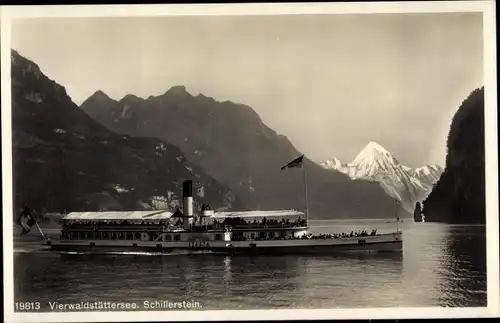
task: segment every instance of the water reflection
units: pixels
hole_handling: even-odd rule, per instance
[[[60,254],[36,250],[15,253],[15,300],[63,301],[110,300],[130,301],[159,300],[179,301],[192,299],[201,303],[205,309],[305,308],[424,306],[485,306],[486,286],[485,239],[484,228],[461,227],[430,223],[420,224],[404,223],[404,254],[363,255],[251,257],[210,255],[138,255],[130,254],[110,255]],[[323,222],[320,232],[336,232],[350,230],[354,226],[346,222],[330,224]],[[393,223],[384,224],[379,221],[374,225],[381,230],[391,230]],[[371,228],[364,223],[357,223],[359,227]]]
[[[230,284],[231,282],[232,275],[231,268],[231,257],[228,256],[224,258],[224,281],[226,284]]]
[[[446,256],[444,249],[448,238],[445,225],[430,223],[415,223],[412,227],[404,232],[404,264],[403,285],[405,289],[412,290],[403,301],[405,305],[418,303],[422,306],[436,306],[439,291],[435,289],[442,277],[438,272]]]
[[[439,300],[440,305],[445,306],[474,306],[487,306],[486,279],[486,233],[485,226],[452,226],[447,228],[447,247],[444,249],[447,254],[446,260],[441,267],[441,279],[439,282],[440,295]]]
[[[418,224],[413,225],[411,230],[405,232],[403,285],[415,291],[410,293],[405,303],[411,304],[417,302],[425,306],[445,306],[449,307],[464,306],[486,306],[486,263],[485,259],[486,249],[485,228],[480,226],[452,226],[444,224],[432,223]]]

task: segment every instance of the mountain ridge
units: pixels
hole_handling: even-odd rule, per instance
[[[39,66],[12,49],[11,54],[12,97],[13,194],[15,210],[25,205],[38,212],[51,212],[138,209],[174,209],[181,204],[180,192],[183,179],[193,179],[194,189],[202,190],[203,194],[198,195],[195,202],[211,204],[215,208],[244,207],[231,190],[203,172],[199,167],[190,163],[178,148],[168,142],[155,138],[136,138],[115,133],[96,122],[75,104],[67,94],[64,87],[44,75]],[[104,92],[96,91],[96,97],[109,98]]]
[[[102,125],[119,133],[140,137],[144,136],[160,138],[178,146],[188,158],[222,183],[226,184],[252,208],[264,209],[288,208],[303,209],[304,203],[302,176],[294,170],[280,171],[281,166],[302,155],[285,136],[279,134],[264,123],[259,115],[249,106],[229,101],[218,101],[201,93],[193,97],[183,86],[177,86],[158,96],[151,96],[137,105],[124,106],[120,101],[110,100],[99,102],[92,96],[82,103],[81,108]],[[368,181],[351,182],[344,174],[328,172],[306,157],[304,163],[307,169],[308,187],[310,193],[309,208],[311,214],[320,218],[373,217],[375,213],[387,213],[394,214],[399,207],[392,198],[387,197],[381,188]],[[115,117],[125,110],[129,108],[130,118]]]

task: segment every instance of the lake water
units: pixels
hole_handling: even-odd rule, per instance
[[[143,255],[121,254],[98,255],[80,254],[62,254],[41,250],[35,227],[27,236],[14,235],[14,288],[16,301],[40,302],[43,310],[50,311],[49,302],[65,303],[87,301],[133,301],[144,311],[144,301],[162,300],[175,302],[194,301],[207,310],[229,309],[316,308],[405,307],[423,307],[436,306],[449,307],[486,306],[486,243],[484,226],[465,226],[430,223],[413,223],[411,219],[405,219],[398,227],[403,230],[403,255],[314,256],[234,257],[207,255]],[[387,220],[329,220],[325,221],[311,221],[311,232],[348,232],[352,230],[377,228],[380,233],[396,230],[396,224]],[[47,231],[56,235],[56,229]]]

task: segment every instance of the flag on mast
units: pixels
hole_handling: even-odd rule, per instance
[[[302,168],[303,164],[303,161],[304,155],[301,156],[293,160],[284,166],[280,168],[282,169],[280,170],[284,170],[288,168]]]
[[[27,208],[28,207],[24,207],[22,210],[17,222],[22,228],[22,233],[25,234],[29,233],[30,231],[31,226],[36,225],[37,223],[32,214]]]
[[[299,157],[293,160],[281,168],[281,170],[284,170],[288,168],[301,168],[303,171],[304,187],[305,203],[305,207],[306,223],[308,223],[308,194],[307,183],[306,170],[303,163],[304,155],[304,154]]]

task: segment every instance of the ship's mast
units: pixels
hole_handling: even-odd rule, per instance
[[[307,179],[305,165],[306,164],[302,163],[303,174],[304,184],[305,203],[305,210],[306,222],[306,226],[308,226],[308,194]]]
[[[396,212],[396,225],[397,231],[395,232],[399,232],[399,220],[398,209]]]
[[[401,205],[400,207],[398,200],[396,198],[392,198],[393,202],[394,200],[395,208],[396,228],[396,232],[399,232],[399,222],[400,218],[399,217],[400,209]],[[383,179],[388,179],[389,177],[385,174],[380,174],[382,180]]]
[[[400,221],[399,214],[399,206],[396,200],[395,199],[396,207],[396,227],[397,231],[395,232],[399,232],[399,219]]]
[[[308,225],[308,197],[307,178],[304,160],[304,155],[301,156],[293,160],[281,168],[281,170],[284,170],[288,168],[301,168],[303,172],[304,189],[305,199],[305,208],[306,224],[306,228]]]

